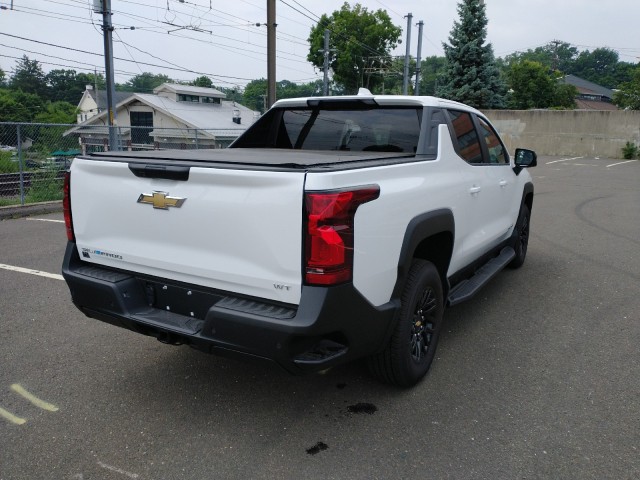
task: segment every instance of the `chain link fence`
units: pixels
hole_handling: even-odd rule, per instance
[[[0,206],[17,205],[58,200],[62,200],[62,187],[64,172],[71,164],[74,158],[79,155],[111,150],[123,150],[134,151],[168,149],[206,149],[225,148],[242,133],[245,129],[233,129],[229,130],[209,129],[138,127],[80,126],[73,124],[44,124],[0,122]]]

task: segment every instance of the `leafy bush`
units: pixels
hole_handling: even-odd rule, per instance
[[[0,151],[0,173],[13,173],[19,171],[19,167],[18,163],[13,161],[11,152]]]
[[[625,145],[622,149],[623,157],[625,159],[633,159],[638,155],[639,151],[638,146],[635,145],[635,143],[629,142],[627,141]]]
[[[58,177],[58,170],[54,169],[35,173],[31,176],[31,185],[25,196],[25,203],[33,203],[49,201],[60,200],[63,198],[62,184],[62,179]]]

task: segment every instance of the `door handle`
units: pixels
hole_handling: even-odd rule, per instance
[[[481,187],[479,186],[473,185],[469,190],[470,194],[474,195],[475,194],[479,193],[481,191]]]
[[[505,180],[501,180],[499,183],[500,186],[502,187],[506,187],[508,184],[509,183]]]

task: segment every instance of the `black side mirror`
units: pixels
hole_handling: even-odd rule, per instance
[[[537,166],[537,156],[535,152],[531,150],[518,148],[515,152],[515,166],[522,168],[528,168]]]

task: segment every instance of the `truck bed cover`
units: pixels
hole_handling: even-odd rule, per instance
[[[164,165],[169,164],[173,165],[206,167],[210,164],[218,168],[285,169],[301,170],[354,168],[354,163],[359,163],[358,167],[405,162],[416,155],[404,153],[374,152],[322,151],[275,149],[234,148],[229,149],[173,150],[133,151],[113,152],[95,152],[81,158],[105,161]]]

